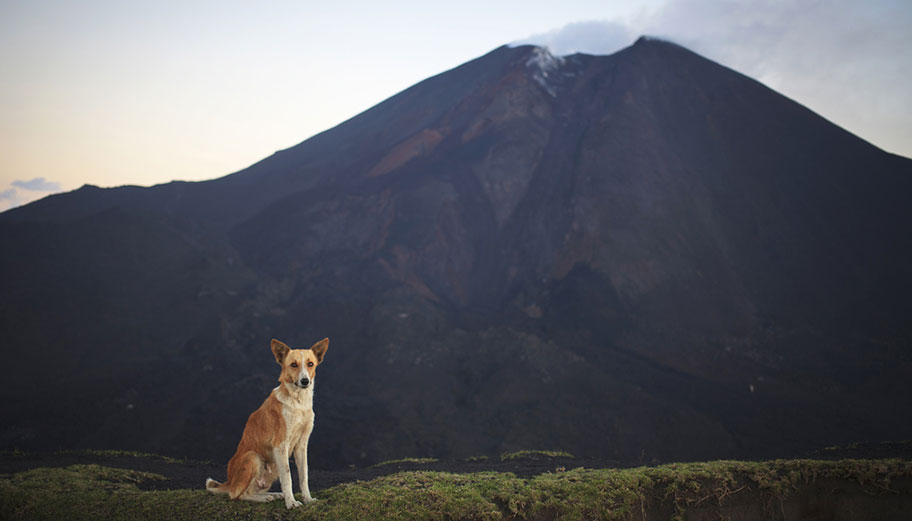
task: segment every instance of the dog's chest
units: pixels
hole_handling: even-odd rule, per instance
[[[294,445],[303,435],[313,420],[313,415],[312,402],[308,400],[290,400],[282,402],[282,414],[286,427],[286,441]]]

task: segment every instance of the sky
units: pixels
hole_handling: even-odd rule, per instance
[[[663,0],[465,1],[446,4],[400,0],[336,2],[288,1],[143,1],[0,0],[0,211],[85,184],[102,186],[151,185],[176,180],[205,180],[226,175],[332,127],[416,83],[479,56],[503,44],[530,43],[548,46],[556,54],[610,54],[632,43],[641,33],[668,39],[759,80],[887,151],[912,157],[912,7],[909,0]]]

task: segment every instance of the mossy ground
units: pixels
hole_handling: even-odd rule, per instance
[[[526,479],[502,472],[480,472],[465,474],[425,471],[401,472],[366,481],[343,483],[314,493],[318,501],[295,510],[286,510],[282,501],[265,504],[237,502],[199,490],[142,491],[138,484],[165,478],[153,473],[91,465],[77,465],[61,468],[41,468],[0,476],[0,518],[9,519],[95,520],[100,519],[166,519],[183,520],[216,519],[457,520],[540,519],[588,520],[648,519],[657,508],[669,513],[672,518],[684,518],[688,510],[750,492],[782,501],[806,485],[825,479],[848,481],[863,487],[871,494],[895,495],[894,481],[912,479],[912,462],[897,460],[779,460],[766,462],[720,461],[622,469],[576,469],[546,473]]]
[[[412,457],[408,458],[404,458],[392,460],[384,461],[373,465],[374,468],[389,465],[414,464],[418,464],[418,465],[430,463],[435,463],[439,461],[438,459],[434,458],[417,458]]]
[[[514,452],[505,453],[500,456],[502,461],[522,459],[560,458],[575,458],[572,454],[562,451],[536,450],[523,450]]]

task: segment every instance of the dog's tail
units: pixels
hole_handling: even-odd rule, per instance
[[[226,483],[220,483],[210,478],[207,478],[205,486],[206,490],[212,493],[217,494],[229,494],[229,488]]]

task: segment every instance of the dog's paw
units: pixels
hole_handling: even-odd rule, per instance
[[[304,503],[311,503],[316,501],[316,499],[308,495],[309,496],[304,496],[303,499]]]
[[[289,509],[295,508],[303,506],[303,503],[294,499],[290,500],[291,501],[286,500],[285,505],[286,503],[286,508]]]

